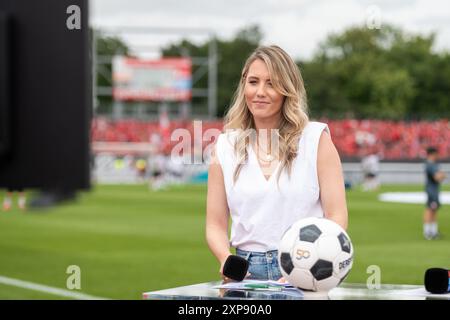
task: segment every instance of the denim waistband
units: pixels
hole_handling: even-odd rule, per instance
[[[279,250],[272,250],[265,252],[248,251],[237,248],[236,249],[236,254],[239,255],[245,256],[247,260],[250,256],[257,257],[269,257],[269,258],[273,257],[277,257],[278,251]]]

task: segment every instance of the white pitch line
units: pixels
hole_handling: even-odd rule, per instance
[[[407,203],[422,204],[426,204],[427,197],[425,192],[387,192],[379,195],[378,198],[380,201],[389,202]],[[440,193],[440,200],[441,204],[450,204],[450,192],[446,191]]]
[[[43,292],[49,294],[81,300],[108,300],[108,298],[99,297],[85,294],[68,290],[52,287],[35,283],[25,281],[6,277],[0,275],[0,284],[3,284],[22,288],[37,291]]]

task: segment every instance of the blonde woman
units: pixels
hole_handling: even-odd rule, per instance
[[[228,280],[222,272],[225,261],[231,253],[231,247],[236,248],[236,254],[249,260],[249,279],[282,280],[277,259],[277,246],[285,230],[293,223],[302,218],[313,216],[331,219],[346,229],[348,217],[343,176],[340,159],[326,124],[317,122],[310,122],[307,115],[306,93],[299,69],[289,55],[277,46],[264,46],[256,49],[246,61],[233,103],[225,118],[225,132],[219,135],[210,162],[208,180],[206,234],[208,246],[220,263],[220,274],[224,280]],[[230,216],[232,223],[230,240],[228,236],[228,224]]]

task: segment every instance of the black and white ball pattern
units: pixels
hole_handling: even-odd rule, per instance
[[[344,280],[352,268],[353,260],[353,247],[350,238],[343,228],[333,221],[323,218],[312,217],[299,220],[290,227],[283,235],[279,245],[278,256],[281,272],[285,278],[290,284],[303,290],[320,291],[328,291],[337,286]]]

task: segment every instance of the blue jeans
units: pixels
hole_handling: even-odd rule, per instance
[[[282,277],[279,267],[278,260],[278,251],[276,250],[265,252],[254,252],[236,249],[236,255],[245,258],[249,263],[249,270],[250,276],[245,279],[264,280],[277,280]]]

